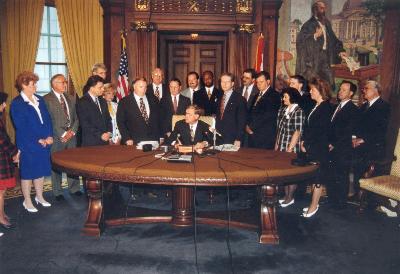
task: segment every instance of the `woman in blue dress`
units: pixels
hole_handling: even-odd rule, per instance
[[[51,172],[50,153],[50,147],[53,142],[52,133],[52,125],[50,116],[42,97],[38,95],[35,95],[37,88],[36,84],[39,79],[37,75],[31,72],[22,72],[17,77],[15,86],[20,95],[14,98],[11,104],[11,115],[16,131],[16,143],[18,148],[21,152],[20,157],[20,168],[21,186],[24,198],[23,206],[29,212],[38,212],[30,197],[32,182],[35,188],[36,194],[35,200],[36,204],[40,204],[44,207],[49,207],[52,205],[46,201],[43,196],[43,192],[44,176],[50,176]]]

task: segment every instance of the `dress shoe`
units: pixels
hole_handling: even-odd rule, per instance
[[[82,196],[83,193],[82,192],[78,190],[79,191],[77,191],[73,193],[74,195],[80,197],[78,196]]]
[[[55,197],[56,201],[64,201],[65,200],[64,196],[60,194],[61,195],[58,195]]]
[[[46,201],[42,202],[36,197],[35,196],[35,200],[37,204],[40,204],[44,207],[51,207],[51,204]]]
[[[285,208],[286,207],[290,206],[290,205],[294,204],[295,200],[293,198],[290,202],[286,203],[282,202],[281,205],[281,207]]]
[[[303,210],[303,212],[307,212],[309,208],[310,207],[304,207]],[[317,208],[319,208],[319,205],[317,205]]]
[[[10,223],[11,224],[6,224],[0,223],[0,227],[4,228],[2,229],[8,229],[6,230],[14,228],[14,225]]]
[[[309,213],[305,212],[303,212],[302,217],[307,218],[309,218],[316,214],[319,208],[318,206],[314,211]]]
[[[25,201],[23,202],[23,206],[28,212],[33,213],[39,212],[38,211],[35,207],[29,208],[26,206]]]

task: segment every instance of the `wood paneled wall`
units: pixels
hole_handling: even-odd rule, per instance
[[[148,11],[135,11],[135,0],[103,0],[101,2],[104,10],[105,56],[105,63],[110,69],[113,83],[115,82],[119,64],[120,47],[119,32],[124,26],[127,31],[127,43],[130,80],[142,76],[150,78],[151,70],[160,64],[158,48],[159,31],[190,32],[196,32],[225,33],[229,39],[226,55],[228,57],[227,64],[227,70],[240,75],[243,70],[254,65],[257,38],[260,32],[264,34],[267,42],[264,54],[264,69],[270,72],[273,78],[275,74],[277,43],[278,13],[282,0],[255,0],[252,14],[237,14],[233,13],[221,14],[195,14],[179,13],[175,14],[167,13],[152,13]],[[131,31],[131,24],[138,21],[155,23],[157,30],[150,32]],[[237,33],[233,30],[236,24],[256,24],[256,32],[252,34]]]

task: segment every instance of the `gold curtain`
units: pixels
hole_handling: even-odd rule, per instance
[[[69,71],[76,90],[77,94],[81,96],[83,87],[91,73],[91,69],[94,63],[103,63],[103,11],[98,0],[55,0],[55,4],[57,11],[62,39],[67,61]]]
[[[18,95],[18,91],[14,87],[16,76],[23,71],[33,71],[36,58],[44,7],[44,0],[8,0],[4,1],[0,1],[1,33],[2,64],[3,70],[4,88],[5,92],[9,94],[9,102]],[[7,117],[7,130],[12,140],[15,135],[14,130],[8,114]]]

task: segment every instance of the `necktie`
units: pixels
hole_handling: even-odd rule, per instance
[[[156,96],[159,101],[160,99],[160,95],[159,86],[156,86],[155,95]]]
[[[102,112],[99,101],[98,97],[96,97],[95,102],[101,113],[102,113]]]
[[[177,96],[175,95],[173,99],[173,106],[174,112],[176,115],[178,105],[177,100]]]
[[[149,121],[148,115],[146,109],[143,99],[144,98],[141,98],[139,99],[140,103],[140,110],[141,114],[144,119],[146,123],[146,125]]]
[[[224,110],[225,106],[225,103],[226,95],[224,94],[221,101],[220,108],[220,119],[224,118],[223,117]]]
[[[263,94],[260,92],[259,92],[258,96],[254,104],[254,108],[255,107],[261,98]]]
[[[342,107],[341,108],[341,104],[339,104],[337,108],[332,117],[331,121],[335,120],[334,119],[338,112],[339,113],[340,112]]]
[[[62,94],[60,97],[60,103],[62,107],[66,120],[66,127],[69,128],[70,124],[70,118],[68,112],[68,111],[65,100],[64,101],[64,97]]]
[[[212,94],[211,91],[212,90],[208,88],[207,91],[208,99],[210,99]]]
[[[244,98],[245,98],[247,102],[248,100],[248,95],[249,97],[248,90],[249,86],[246,86],[244,94]]]
[[[194,141],[195,134],[193,129],[193,125],[190,125],[190,130],[191,142],[195,142]]]
[[[115,116],[114,115],[114,113],[111,102],[108,102],[108,110],[110,114],[111,117]]]

